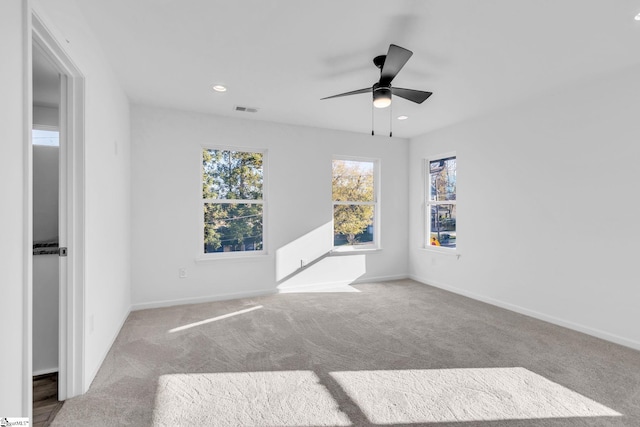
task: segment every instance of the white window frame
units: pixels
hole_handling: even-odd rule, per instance
[[[334,229],[333,220],[333,209],[335,205],[370,205],[374,206],[373,239],[372,243],[354,246],[347,245],[339,246],[333,246],[334,238],[332,234],[332,240],[333,252],[369,251],[382,249],[381,242],[381,233],[380,229],[381,221],[380,195],[381,167],[381,160],[377,158],[357,157],[353,156],[335,155],[331,158],[332,164],[334,160],[352,161],[373,163],[374,185],[374,201],[370,202],[362,202],[334,201],[332,195],[331,200],[332,230]]]
[[[457,185],[456,188],[456,200],[435,201],[430,199],[431,191],[430,166],[430,162],[451,158],[456,158],[456,176],[457,174],[457,157],[456,152],[448,152],[443,154],[433,155],[423,160],[424,195],[423,224],[424,225],[423,248],[425,249],[447,253],[456,253],[458,248],[457,223],[456,226],[456,247],[454,248],[430,245],[431,226],[431,207],[437,205],[456,205],[456,219],[457,217]]]
[[[196,188],[199,190],[198,194],[200,202],[198,205],[199,221],[199,247],[197,259],[201,261],[240,258],[262,257],[268,254],[267,218],[268,214],[268,150],[259,148],[215,145],[201,145],[199,153],[199,184]],[[253,153],[258,153],[262,154],[262,171],[263,175],[262,192],[262,200],[230,199],[204,199],[202,193],[203,161],[203,150],[212,150],[231,151]],[[259,204],[263,206],[262,211],[262,249],[251,251],[217,252],[204,253],[204,220],[203,209],[206,203],[210,203],[227,204],[231,203],[242,204]]]

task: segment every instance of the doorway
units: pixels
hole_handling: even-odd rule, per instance
[[[59,219],[60,172],[60,134],[59,130],[60,106],[60,74],[43,53],[39,46],[34,45],[32,51],[32,82],[33,86],[32,121],[32,200],[33,216],[32,238],[33,242],[32,283],[33,310],[32,315],[32,329],[33,411],[32,417],[34,424],[49,425],[62,405],[58,394],[60,305],[59,296]]]
[[[35,45],[33,51],[33,124],[32,129],[33,233],[33,376],[58,372],[59,277],[58,259],[59,227],[59,159],[60,155],[59,126],[59,74]]]
[[[28,355],[31,363],[27,380],[33,385],[34,376],[48,375],[57,372],[56,384],[53,388],[56,392],[55,400],[63,400],[83,393],[84,339],[84,165],[84,77],[35,12],[31,15],[32,31],[32,83],[31,90],[32,106],[32,138],[45,144],[31,145],[31,188],[29,196],[33,207],[33,239],[34,249],[31,294],[26,310],[32,322],[25,332],[32,344]],[[57,135],[58,145],[53,142]]]

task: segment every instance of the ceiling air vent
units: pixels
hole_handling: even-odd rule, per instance
[[[247,107],[239,106],[235,106],[234,109],[236,111],[251,113],[255,113],[259,110],[256,108]]]

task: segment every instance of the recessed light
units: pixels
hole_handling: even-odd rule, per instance
[[[640,21],[640,13],[638,13],[635,17],[634,19],[637,21]]]
[[[396,118],[399,120],[407,120],[408,118],[409,117],[405,115],[401,115]]]
[[[217,84],[212,86],[213,89],[218,92],[223,92],[227,91],[227,89],[226,87],[222,85]]]

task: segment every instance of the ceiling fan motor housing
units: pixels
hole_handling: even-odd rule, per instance
[[[378,82],[373,85],[372,89],[374,94],[377,93],[380,95],[386,95],[390,97],[391,95],[391,85],[389,84],[382,84]]]

